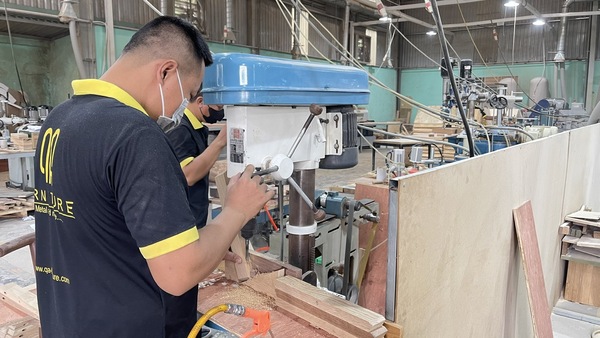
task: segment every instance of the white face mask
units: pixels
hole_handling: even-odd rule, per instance
[[[179,74],[176,68],[176,72],[182,98],[182,102],[178,108],[173,113],[172,117],[165,116],[164,100],[164,96],[161,84],[159,82],[159,87],[161,99],[162,109],[162,115],[158,118],[157,123],[165,133],[176,127],[180,124],[182,118],[185,110],[189,102],[187,98],[185,98]]]

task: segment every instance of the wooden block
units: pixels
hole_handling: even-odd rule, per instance
[[[246,246],[245,241],[238,232],[231,245],[231,251],[241,257],[242,262],[238,264],[238,263],[227,261],[225,263],[225,270],[226,278],[237,282],[241,282],[249,279],[251,268],[249,263],[246,259]],[[226,172],[223,172],[215,177],[215,181],[221,202],[225,202],[227,193],[227,181]]]
[[[302,270],[299,268],[287,263],[282,262],[265,254],[259,253],[251,250],[250,255],[251,259],[250,260],[252,267],[262,273],[266,273],[284,269],[285,275],[294,277],[300,279],[302,278]]]
[[[231,251],[241,257],[242,262],[238,264],[238,263],[227,261],[225,261],[225,274],[228,279],[238,282],[242,282],[247,280],[250,278],[250,274],[251,268],[250,263],[246,259],[246,248],[245,241],[239,233],[234,239],[231,245]]]
[[[275,280],[275,286],[277,298],[289,303],[333,324],[334,325],[354,334],[359,331],[371,332],[383,325],[384,317],[372,311],[351,303],[337,296],[294,278],[287,276]]]
[[[564,293],[564,298],[568,300],[580,303],[597,307],[600,307],[600,267],[592,265],[573,261],[569,261],[567,271],[567,276]]]
[[[403,327],[400,325],[396,323],[388,321],[386,321],[383,325],[387,328],[387,332],[385,336],[387,338],[402,338],[403,331]]]
[[[540,338],[549,338],[553,337],[552,324],[550,318],[550,312],[544,279],[541,260],[531,202],[527,201],[517,209],[513,209],[514,222],[515,226],[525,273],[530,309],[535,337]]]
[[[574,244],[578,242],[579,241],[579,237],[576,237],[568,235],[566,236],[564,236],[562,240],[563,243],[567,243]]]
[[[560,225],[559,229],[559,233],[563,235],[568,235],[570,232],[570,228],[571,222],[566,222],[561,225]]]
[[[596,238],[600,238],[600,231],[593,231],[593,237]]]

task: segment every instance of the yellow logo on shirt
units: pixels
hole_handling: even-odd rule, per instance
[[[60,135],[60,129],[53,130],[52,128],[48,128],[45,132],[43,136],[39,156],[39,166],[41,173],[45,175],[45,179],[46,183],[52,185],[52,167],[53,165],[56,146]]]

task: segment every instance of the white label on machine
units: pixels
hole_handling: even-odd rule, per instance
[[[239,70],[239,74],[240,86],[244,86],[248,85],[247,66],[245,65],[240,65]]]
[[[245,131],[241,128],[231,128],[228,134],[230,135],[229,139],[230,153],[229,151],[230,156],[229,161],[235,163],[244,163],[244,135]]]

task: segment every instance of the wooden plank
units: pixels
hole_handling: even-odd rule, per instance
[[[402,338],[403,332],[403,327],[400,325],[396,323],[388,321],[387,320],[384,324],[384,325],[387,329],[387,334],[386,332],[385,338]]]
[[[299,307],[346,330],[351,330],[347,327],[352,327],[363,331],[370,332],[380,327],[385,320],[384,317],[372,311],[351,303],[337,296],[313,286],[300,280],[287,276],[275,280],[275,286],[277,297],[297,307]]]
[[[564,220],[572,222],[574,224],[592,226],[598,228],[600,228],[600,222],[592,221],[584,219],[576,218],[568,216],[564,218],[566,219]]]
[[[592,248],[600,249],[600,239],[591,237],[591,236],[584,235],[577,241],[576,245],[578,246]]]
[[[311,326],[324,331],[337,337],[345,337],[352,338],[350,337],[363,338],[373,338],[382,337],[386,334],[387,330],[384,326],[382,326],[370,332],[359,330],[350,326],[342,327],[337,326],[332,323],[301,308],[295,306],[287,302],[280,298],[276,298],[276,303],[278,307],[278,311],[280,311],[291,317],[295,317]]]
[[[581,219],[591,221],[599,221],[600,219],[600,212],[585,211],[581,210],[567,215],[567,217]]]
[[[225,273],[227,278],[239,282],[244,281],[249,279],[251,270],[249,262],[246,259],[246,247],[245,240],[242,238],[240,233],[238,233],[231,244],[231,251],[241,257],[242,262],[238,264],[234,262],[225,261]],[[215,181],[220,199],[223,203],[226,199],[227,191],[227,183],[226,172],[223,172],[215,177]]]
[[[275,271],[281,269],[285,269],[285,275],[294,277],[302,280],[302,270],[299,268],[287,263],[282,262],[265,254],[253,251],[250,251],[250,260],[253,267],[255,269],[262,273],[270,272]]]
[[[356,181],[355,199],[360,200],[364,198],[369,198],[378,203],[380,220],[378,224],[371,251],[366,267],[364,277],[359,289],[359,293],[358,304],[384,316],[385,312],[385,302],[387,275],[388,228],[389,208],[389,189],[387,185],[380,185],[372,184],[372,180],[365,178]],[[359,234],[359,248],[367,248],[368,244],[370,223],[360,225]]]
[[[579,240],[580,238],[578,237],[567,235],[563,237],[562,242],[572,244],[576,244]]]
[[[540,253],[531,203],[532,202],[528,201],[518,208],[513,209],[514,221],[515,226],[525,273],[529,301],[532,318],[535,337],[542,338],[553,338],[552,325],[550,318],[550,309],[548,303]]]
[[[10,283],[5,285],[0,285],[0,292],[1,300],[10,305],[32,317],[39,320],[39,313],[38,308],[37,299],[36,295],[30,292],[25,290],[14,283]]]
[[[569,261],[568,265],[564,296],[565,299],[576,302],[597,307],[600,307],[600,267],[589,264],[572,261]]]

